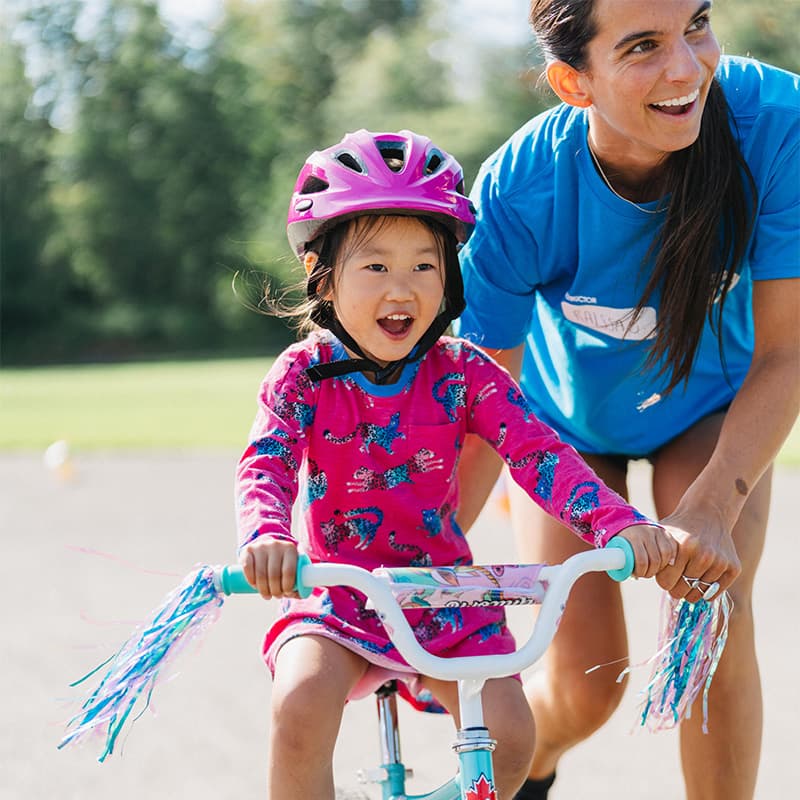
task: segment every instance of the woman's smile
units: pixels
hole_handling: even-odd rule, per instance
[[[650,104],[650,107],[661,113],[665,113],[671,116],[683,115],[691,112],[695,107],[700,94],[700,89],[695,89],[694,91],[686,95],[668,100],[660,101]]]

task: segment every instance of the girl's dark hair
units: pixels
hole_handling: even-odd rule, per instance
[[[444,275],[446,291],[447,278],[460,268],[457,252],[457,240],[449,229],[437,220],[423,215],[362,214],[357,216],[343,219],[328,229],[308,246],[308,250],[316,252],[319,258],[311,276],[301,284],[305,300],[293,305],[267,300],[270,312],[274,315],[291,320],[299,334],[303,335],[320,327],[328,327],[324,322],[333,316],[333,303],[322,298],[334,289],[336,276],[336,265],[346,258],[349,251],[363,244],[376,234],[392,219],[412,217],[429,229],[434,236],[445,266]],[[301,287],[297,286],[293,291],[298,291]]]
[[[707,99],[697,140],[685,149],[670,154],[665,167],[663,194],[670,197],[663,226],[653,241],[645,260],[654,256],[654,268],[631,319],[635,321],[657,290],[661,295],[658,323],[646,367],[662,363],[657,376],[670,375],[665,394],[688,380],[707,316],[719,343],[720,358],[724,368],[721,316],[727,294],[744,258],[754,223],[757,191],[753,177],[743,157],[733,130],[735,124],[721,86],[714,78]],[[588,68],[587,46],[597,32],[593,14],[594,0],[531,0],[529,20],[546,60],[560,60],[582,72]]]

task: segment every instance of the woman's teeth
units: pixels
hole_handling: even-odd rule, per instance
[[[659,107],[666,107],[685,106],[690,104],[696,100],[699,96],[699,89],[697,89],[688,95],[654,103],[652,105]]]

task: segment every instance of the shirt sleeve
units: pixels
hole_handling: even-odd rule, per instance
[[[292,507],[298,491],[299,475],[307,444],[306,429],[313,421],[315,407],[314,386],[304,373],[308,359],[291,347],[275,363],[261,385],[256,416],[250,432],[249,443],[238,463],[236,474],[236,512],[239,549],[260,536],[267,536],[297,543],[291,531]]]
[[[753,280],[761,280],[800,277],[800,117],[796,117],[787,131],[782,149],[783,157],[777,160],[769,180],[764,187],[764,193],[755,225],[750,261]]]
[[[542,509],[571,529],[583,540],[596,547],[602,547],[624,528],[637,524],[657,524],[630,505],[619,495],[605,485],[574,448],[562,441],[554,430],[537,418],[508,372],[481,353],[468,360],[468,425],[470,432],[478,434],[497,451],[509,469],[511,476]]]
[[[505,349],[516,347],[523,341],[528,329],[535,297],[534,293],[539,281],[536,264],[538,250],[533,233],[507,198],[499,177],[502,165],[492,164],[481,171],[473,188],[472,197],[477,209],[475,230],[460,254],[467,308],[455,325],[456,333],[483,347]],[[501,307],[502,315],[496,312]]]

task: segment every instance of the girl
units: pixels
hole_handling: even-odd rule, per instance
[[[636,551],[636,576],[653,576],[677,554],[673,538],[605,487],[579,457],[532,414],[513,379],[477,348],[442,333],[464,306],[457,247],[466,241],[475,221],[457,162],[425,138],[412,133],[374,134],[362,130],[308,159],[299,176],[289,210],[288,237],[307,272],[308,316],[319,328],[279,357],[261,387],[258,413],[238,469],[238,520],[241,560],[247,578],[265,598],[286,597],[280,617],[267,634],[263,652],[274,677],[268,787],[272,798],[333,798],[332,755],[345,700],[371,692],[392,676],[428,691],[454,715],[458,713],[455,686],[410,673],[361,595],[347,588],[318,589],[305,601],[293,596],[298,545],[314,560],[350,562],[366,567],[471,564],[471,552],[456,520],[460,494],[456,471],[466,433],[477,433],[501,455],[514,477],[541,507],[562,521],[591,546],[602,546],[622,529]],[[533,750],[534,723],[517,679],[489,680],[484,693],[486,721],[498,741],[496,760],[498,797],[510,798],[526,776]],[[514,645],[501,608],[411,612],[411,624],[429,651],[447,656],[510,651]],[[296,536],[290,526],[292,503],[300,497],[304,523]]]
[[[479,207],[476,228],[462,258],[468,306],[459,332],[485,347],[518,378],[533,409],[581,452],[607,484],[625,496],[628,460],[647,457],[653,465],[653,499],[661,519],[692,533],[681,540],[677,562],[659,575],[658,582],[674,596],[697,602],[696,579],[730,588],[734,606],[727,645],[709,697],[709,735],[703,735],[699,710],[681,726],[681,750],[688,800],[746,800],[754,794],[761,739],[761,695],[750,598],[768,521],[772,461],[794,424],[800,405],[800,95],[798,77],[748,59],[722,58],[710,25],[710,3],[699,0],[532,0],[530,20],[547,62],[547,79],[562,103],[527,123],[483,165],[472,194]],[[577,585],[544,665],[527,690],[540,732],[531,779],[520,799],[544,798],[561,754],[599,728],[619,702],[622,688],[607,670],[584,675],[585,667],[619,658],[627,649],[620,591],[609,582],[588,579]],[[512,513],[524,561],[560,561],[581,547],[512,487]],[[460,477],[471,506],[461,518],[466,526],[481,506],[501,466],[484,447],[468,441]],[[589,612],[611,621],[600,629]]]

